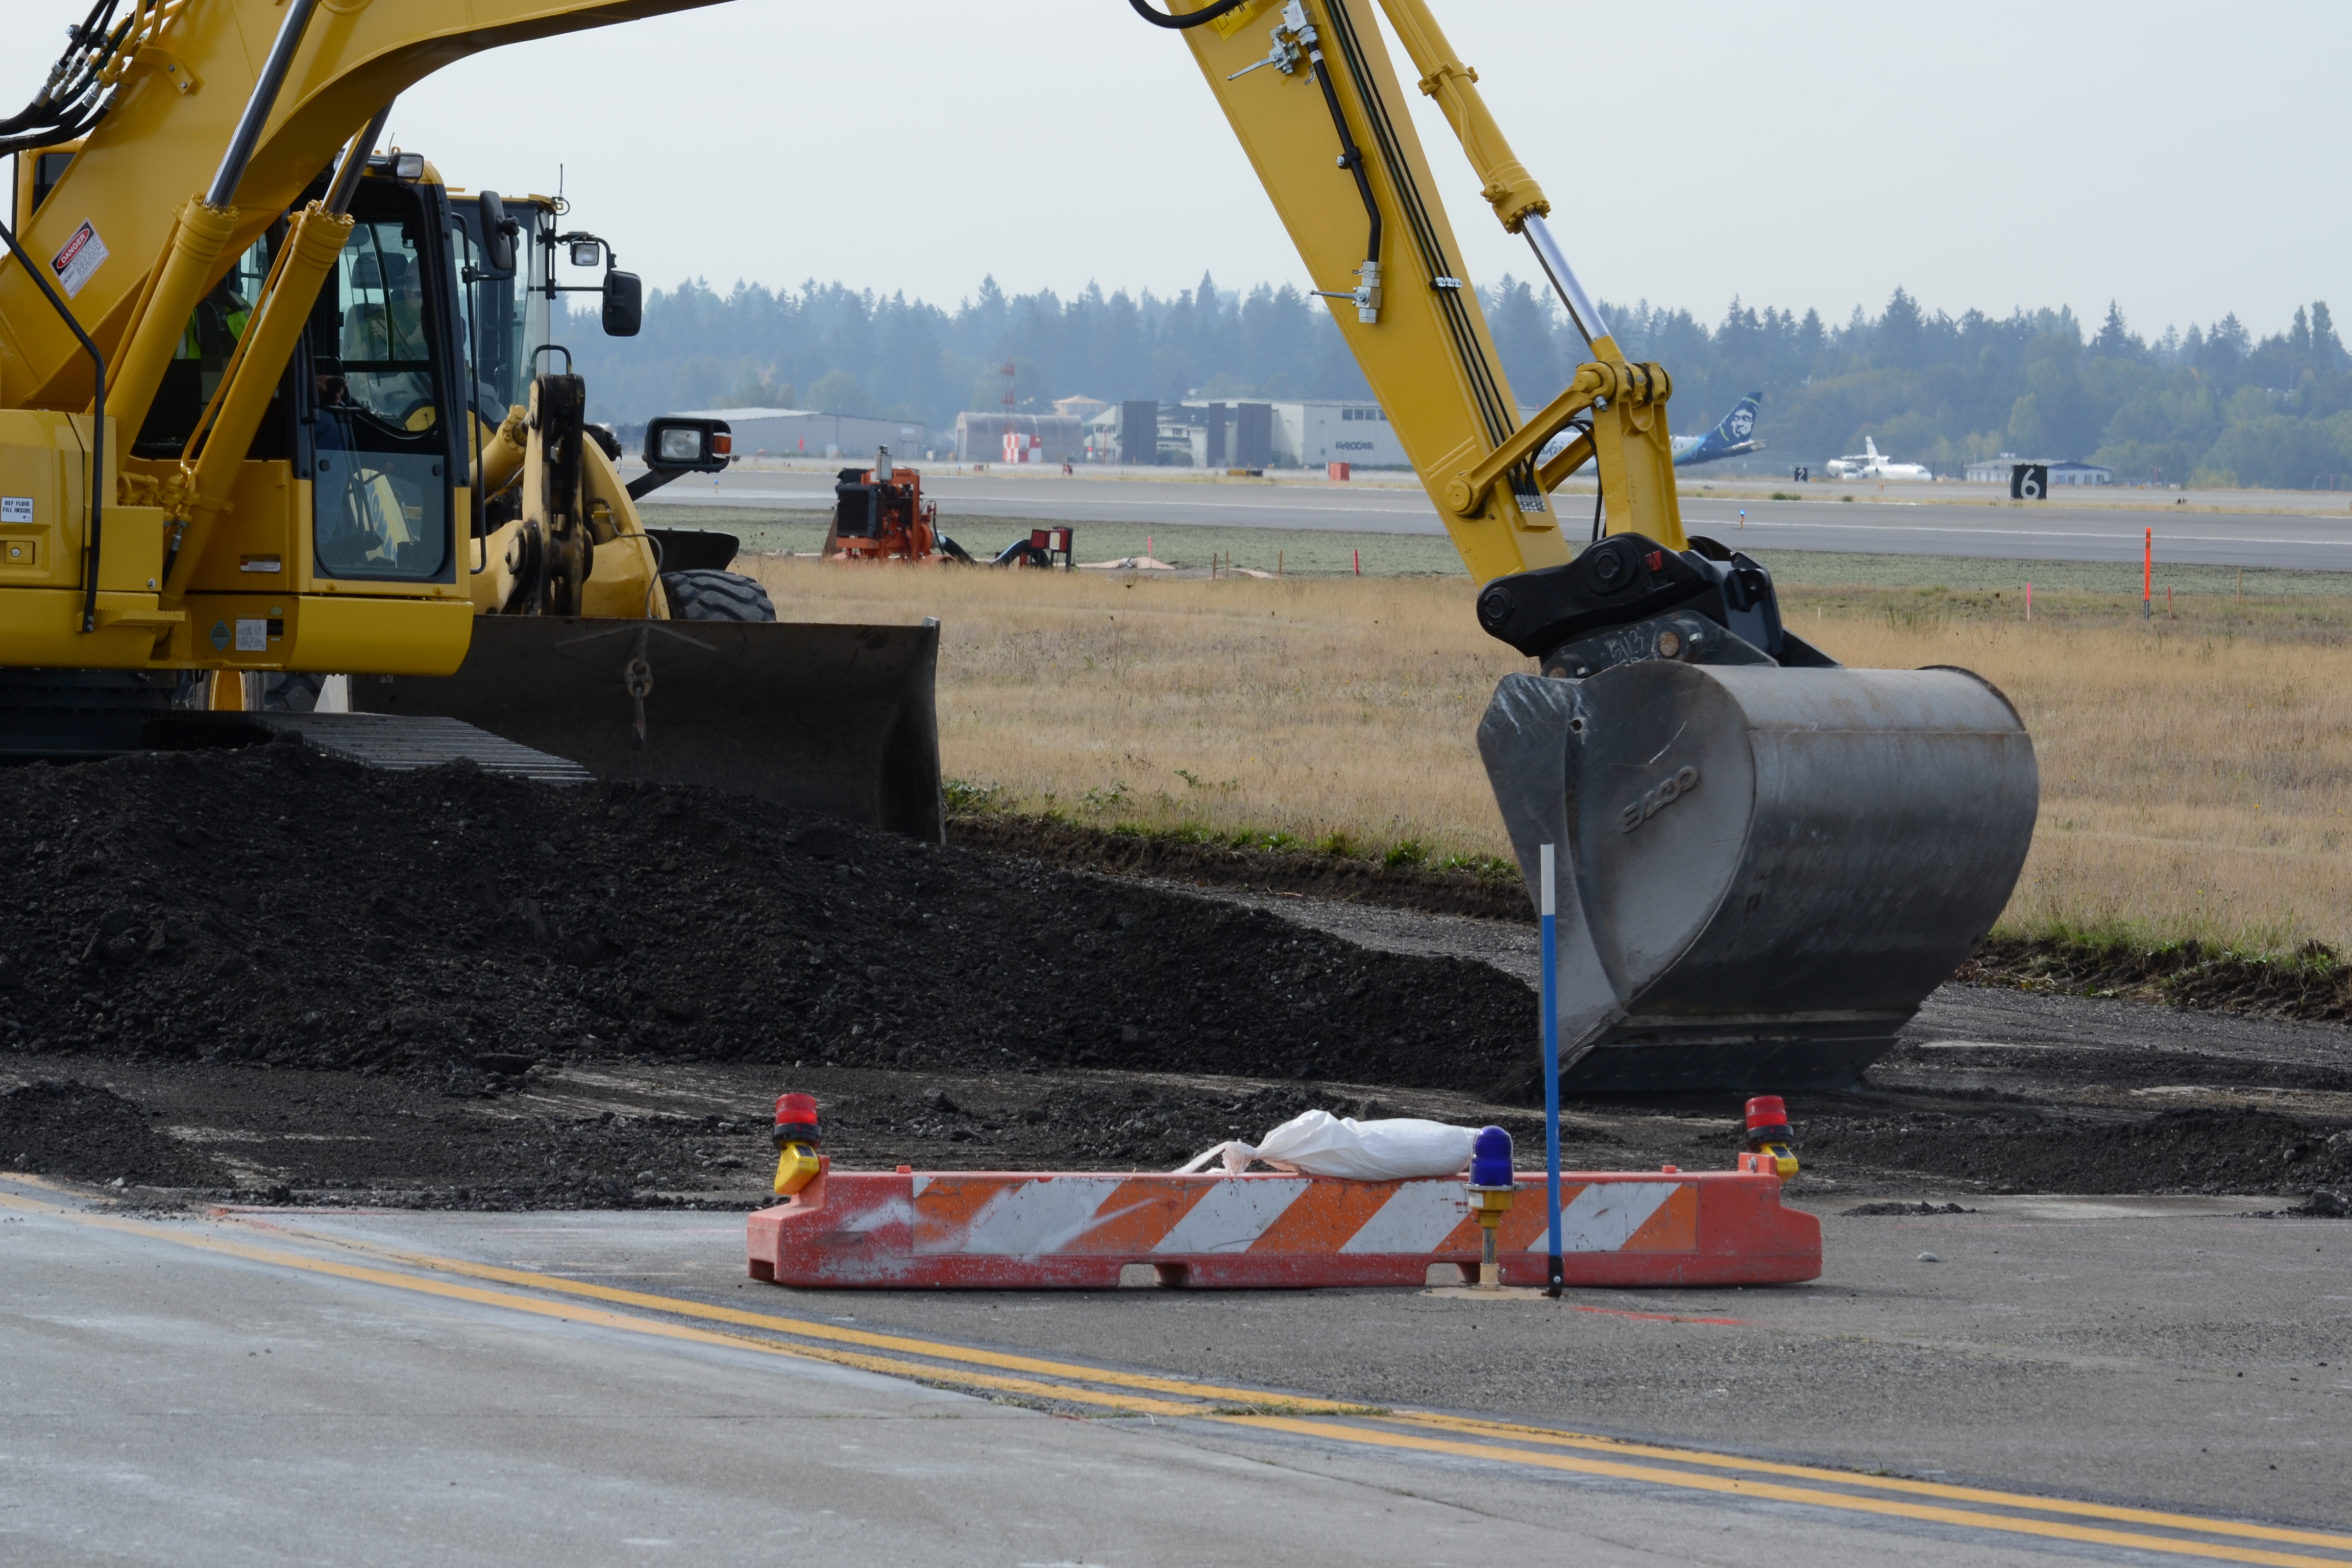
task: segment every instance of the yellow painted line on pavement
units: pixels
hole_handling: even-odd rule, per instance
[[[143,1222],[67,1209],[0,1193],[1,1206],[250,1261],[571,1322],[729,1349],[750,1349],[795,1359],[840,1364],[920,1381],[979,1387],[1156,1415],[1198,1415],[1205,1413],[1200,1404],[1157,1401],[1028,1379],[1006,1377],[821,1347],[780,1344],[774,1341],[656,1321],[646,1318],[341,1262],[189,1233]]]
[[[1383,1418],[1413,1430],[1335,1421],[1347,1408],[1244,1389],[1131,1373],[780,1317],[388,1247],[289,1226],[272,1228],[424,1270],[422,1275],[350,1264],[0,1194],[2,1206],[257,1262],[543,1317],[672,1340],[851,1366],[891,1375],[1171,1416],[1189,1416],[1329,1441],[1606,1477],[1665,1487],[2159,1553],[2293,1568],[2347,1568],[2347,1556],[2314,1557],[2231,1542],[2204,1542],[1985,1511],[1986,1507],[2050,1513],[2352,1552],[2352,1537],[1738,1458],[1507,1423],[1412,1411]],[[834,1345],[793,1345],[431,1278],[456,1275],[774,1332],[826,1339]],[[1179,1394],[1181,1403],[1100,1391],[1086,1384]],[[1217,1415],[1213,1405],[1282,1405],[1285,1413]],[[1705,1472],[1713,1468],[1824,1483],[1807,1487]],[[1828,1487],[1895,1492],[1976,1508],[1864,1495]],[[929,1357],[922,1363],[837,1347],[848,1343]],[[1667,1463],[1631,1464],[1601,1454],[1634,1456]],[[974,1363],[1001,1369],[990,1373],[936,1362]],[[1012,1370],[1065,1381],[1003,1375]]]
[[[1560,1446],[1639,1455],[1675,1462],[2014,1509],[2352,1552],[2352,1537],[1969,1488],[1655,1446],[1623,1444],[1601,1436],[1409,1411],[1392,1418],[1400,1422]],[[1072,1363],[981,1351],[942,1342],[838,1327],[404,1250],[304,1230],[301,1234],[429,1269],[451,1271],[625,1304],[798,1334],[815,1334],[946,1360],[1014,1367],[1055,1377],[1181,1394],[1229,1405],[1291,1404],[1267,1392],[1139,1375]],[[2022,1522],[1996,1515],[1934,1510],[1919,1517],[1948,1513],[1998,1528]],[[1841,1492],[1807,1493],[1826,1506],[1858,1506],[1877,1500]],[[1311,1403],[1279,1416],[1220,1416],[1229,1421],[1298,1420],[1318,1415]],[[2305,1563],[2339,1561],[2274,1554],[2242,1556],[2242,1561]],[[1713,1478],[1659,1470],[1644,1479],[1666,1478],[1668,1484],[1712,1482]],[[2187,1545],[2162,1537],[2130,1537],[2148,1550],[2172,1550]],[[1547,1457],[1497,1447],[1490,1456],[1541,1464]],[[1341,1436],[1368,1428],[1331,1426],[1322,1435]],[[1208,1415],[1203,1409],[1179,1406],[1154,1414]]]
[[[1553,1446],[1666,1459],[1678,1463],[1742,1470],[1965,1501],[2310,1546],[2352,1552],[2352,1536],[2256,1524],[2155,1510],[2011,1493],[1950,1484],[1739,1458],[1733,1456],[1663,1447],[1521,1425],[1419,1412],[1399,1412],[1392,1419],[1416,1426]]]
[[[284,1226],[283,1232],[414,1267],[806,1338],[927,1356],[950,1361],[1173,1395],[1216,1404],[1266,1404],[1272,1397],[1263,1389],[1246,1389],[1129,1373],[861,1330],[812,1321],[753,1312],[684,1299],[652,1294],[544,1274],[393,1248],[328,1233]],[[1341,1406],[1344,1402],[1284,1400],[1280,1402]]]
[[[1363,1446],[1417,1451],[1631,1480],[1663,1486],[2132,1550],[2288,1568],[2345,1568],[2346,1558],[2315,1557],[2233,1543],[2199,1542],[1919,1503],[1762,1481],[1469,1442],[1309,1419],[1268,1415],[1223,1417],[1227,1423]],[[2198,1521],[2186,1527],[2211,1531],[2225,1521]],[[2043,1500],[2018,1497],[2013,1506],[2034,1507]]]

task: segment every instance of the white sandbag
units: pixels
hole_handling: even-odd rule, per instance
[[[1403,1118],[1362,1121],[1334,1117],[1322,1110],[1310,1110],[1270,1131],[1257,1146],[1235,1140],[1212,1147],[1181,1168],[1176,1173],[1199,1173],[1220,1163],[1227,1173],[1244,1173],[1255,1159],[1286,1171],[1363,1180],[1390,1180],[1452,1175],[1468,1168],[1476,1130],[1424,1120]]]

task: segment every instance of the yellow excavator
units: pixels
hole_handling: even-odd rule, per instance
[[[0,285],[0,727],[25,755],[112,704],[120,733],[185,744],[189,676],[347,674],[352,714],[302,719],[415,758],[450,754],[474,734],[607,776],[697,779],[937,837],[936,625],[838,628],[770,621],[740,592],[678,580],[726,562],[670,560],[633,504],[652,483],[724,464],[724,429],[688,419],[652,422],[642,478],[625,485],[583,416],[584,393],[530,312],[552,289],[552,247],[604,260],[607,330],[635,330],[638,289],[594,236],[556,232],[552,204],[450,194],[420,157],[375,148],[391,99],[436,67],[475,50],[682,8],[701,0],[98,0],[35,105],[0,128],[21,174]],[[1499,685],[1477,737],[1530,892],[1548,920],[1568,1081],[1585,1089],[1780,1089],[1852,1079],[1992,925],[2022,868],[2038,793],[2031,740],[2002,695],[1965,670],[1846,670],[1784,626],[1762,564],[1684,530],[1676,503],[1664,367],[1628,360],[1550,231],[1550,207],[1422,0],[1129,0],[1138,16],[1187,45],[1471,570],[1481,626],[1535,662]],[[1591,355],[1535,417],[1521,421],[1374,14],[1376,3],[1456,135],[1494,217],[1528,244]],[[1586,463],[1597,468],[1605,526],[1572,542],[1549,493]]]
[[[595,235],[557,231],[558,202],[452,193],[421,155],[377,147],[394,95],[443,63],[495,46],[686,8],[693,0],[533,4],[517,0],[97,0],[29,109],[0,124],[16,171],[0,298],[0,756],[89,757],[150,745],[234,744],[276,727],[381,766],[456,759],[551,778],[601,776],[708,783],[936,838],[943,832],[932,700],[937,626],[781,626],[755,580],[729,573],[714,537],[647,531],[634,504],[653,484],[727,463],[723,422],[657,418],[648,428],[645,476],[624,485],[609,435],[585,422],[586,389],[550,332],[559,250],[576,265],[601,262],[604,330],[635,332],[641,290]]]

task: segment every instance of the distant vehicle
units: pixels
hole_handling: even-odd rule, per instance
[[[1883,457],[1876,449],[1874,438],[1865,436],[1865,454],[1843,456],[1828,463],[1825,470],[1832,479],[1864,479],[1928,480],[1935,477],[1926,465],[1894,462]]]
[[[1741,399],[1716,427],[1702,437],[1675,437],[1674,465],[1679,467],[1692,466],[1762,450],[1766,443],[1752,437],[1758,416],[1760,393],[1751,393]]]

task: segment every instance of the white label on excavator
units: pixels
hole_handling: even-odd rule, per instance
[[[68,299],[76,297],[100,265],[109,258],[110,252],[89,220],[85,220],[54,257],[50,264]]]
[[[0,523],[16,523],[31,524],[35,520],[33,498],[28,497],[0,497]]]
[[[236,622],[235,645],[237,652],[266,652],[268,621],[263,618],[238,618]]]

